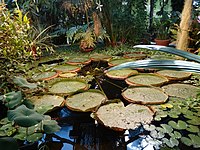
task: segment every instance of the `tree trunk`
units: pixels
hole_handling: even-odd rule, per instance
[[[193,0],[185,0],[184,6],[181,17],[180,28],[177,35],[177,44],[176,48],[182,50],[187,51],[187,50],[189,43],[189,30],[191,23],[192,6],[192,4]]]

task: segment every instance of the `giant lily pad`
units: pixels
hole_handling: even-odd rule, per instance
[[[90,56],[90,57],[92,61],[109,61],[112,57],[113,56],[102,54],[95,53]]]
[[[169,125],[173,128],[175,129],[182,130],[187,129],[187,123],[181,120],[178,120],[177,124],[175,121],[169,121],[168,124]]]
[[[124,54],[123,57],[125,58],[129,58],[137,60],[146,58],[148,56],[146,54],[142,53],[126,53],[128,54]]]
[[[37,124],[43,120],[43,115],[40,114],[31,109],[29,109],[24,105],[20,105],[20,106],[13,110],[9,110],[7,115],[9,120],[12,121],[13,121],[20,126],[25,127],[29,127]]]
[[[70,109],[75,111],[88,112],[93,110],[103,102],[106,100],[106,96],[101,92],[97,90],[89,90],[87,91],[73,95],[72,96],[67,98],[66,101],[66,106]]]
[[[134,104],[130,104],[125,107],[121,101],[117,101],[119,102],[110,103],[103,105],[95,112],[95,114],[97,121],[98,121],[107,127],[111,128],[115,130],[132,129],[134,129],[138,127],[142,124],[148,124],[152,121],[154,113],[149,109],[149,107],[142,105]]]
[[[120,70],[113,70],[106,72],[106,75],[110,78],[116,79],[119,80],[123,80],[127,78],[127,77],[138,73],[138,71],[130,69],[122,69]]]
[[[35,81],[42,80],[49,80],[57,77],[58,75],[58,73],[51,71],[47,71],[45,72],[37,73],[32,76],[32,77]]]
[[[71,58],[65,63],[73,65],[78,65],[82,64],[85,65],[90,63],[91,61],[91,59],[87,57],[75,57]]]
[[[168,79],[162,76],[161,76],[154,74],[139,74],[137,75],[136,75],[129,77],[125,80],[127,84],[132,85],[148,85],[155,86],[159,86],[169,81],[168,80]]]
[[[193,73],[180,71],[170,70],[162,70],[157,72],[158,74],[166,77],[170,80],[181,80],[188,79],[191,75]]]
[[[133,103],[150,104],[158,104],[165,103],[167,101],[168,97],[160,88],[144,86],[138,86],[136,87],[130,87],[123,91],[122,96],[128,101]]]
[[[36,111],[37,110],[40,109],[38,110],[42,109],[41,110],[46,108],[51,109],[53,109],[55,107],[63,106],[62,105],[64,101],[64,98],[60,96],[52,95],[44,95],[42,96],[34,96],[30,98],[30,99],[35,106]],[[46,111],[48,111],[47,109]]]
[[[108,63],[109,66],[111,67],[116,66],[120,64],[133,61],[133,59],[119,58],[117,59],[111,59]]]
[[[54,67],[54,70],[60,73],[73,72],[77,72],[81,69],[80,66],[67,64],[62,64],[64,65],[58,65]]]
[[[169,96],[173,96],[186,99],[188,98],[192,98],[196,97],[199,92],[199,88],[195,86],[187,84],[183,84],[177,83],[175,84],[169,84],[162,87],[162,88]]]
[[[77,91],[82,90],[86,90],[90,87],[88,85],[85,81],[78,79],[62,79],[64,80],[57,81],[53,83],[49,89],[50,92],[56,94],[66,94],[68,95]]]

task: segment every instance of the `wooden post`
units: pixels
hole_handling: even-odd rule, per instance
[[[177,39],[177,44],[176,48],[182,50],[187,51],[189,43],[189,30],[191,23],[192,6],[192,4],[193,0],[185,0],[184,5],[184,6],[181,16],[180,29],[178,30]]]

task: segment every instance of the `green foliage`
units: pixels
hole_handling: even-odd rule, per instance
[[[21,11],[19,9],[15,9],[14,12],[15,13],[12,13],[5,7],[3,3],[0,3],[0,29],[0,44],[1,42],[0,49],[0,56],[9,60],[22,60],[26,59],[32,55],[29,46],[30,42],[28,39],[28,35],[31,29],[28,17],[27,18],[27,14],[23,15]]]
[[[20,106],[13,110],[9,110],[8,113],[8,118],[10,121],[14,121],[17,125],[24,127],[28,127],[33,126],[37,124],[43,120],[43,116],[40,114],[31,109],[29,109],[24,105],[20,105]]]
[[[109,1],[105,0],[102,0],[103,8],[104,8],[102,12],[103,14],[102,24],[105,26],[106,30],[109,35],[111,39],[111,42],[115,44],[119,41],[123,43],[127,41],[135,43],[137,43],[141,41],[146,33],[147,33],[147,18],[146,5],[147,1],[145,0],[128,0],[123,2],[114,0]]]
[[[89,27],[87,26],[89,25],[82,25],[84,26],[71,27],[66,33],[67,41],[69,42],[71,39],[73,42],[73,43],[77,41],[80,41],[80,48],[92,48],[90,47],[94,48],[99,41],[103,41],[105,39],[110,40],[109,36],[108,35],[104,29],[101,29],[101,30],[98,36],[95,34],[93,26]]]
[[[36,88],[37,88],[37,84],[33,83],[29,83],[25,78],[19,77],[14,77],[13,82],[20,87],[23,87],[31,89]]]

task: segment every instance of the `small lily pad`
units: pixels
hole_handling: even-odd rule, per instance
[[[150,125],[146,124],[142,126],[144,127],[144,129],[148,131],[152,131],[156,129],[155,125],[151,125],[150,123]]]
[[[59,131],[61,128],[55,120],[44,120],[43,125],[43,129],[45,133],[49,134]]]
[[[188,128],[186,130],[190,132],[197,133],[200,131],[198,126],[190,125],[188,125]]]
[[[178,123],[174,122],[176,121],[169,121],[168,124],[169,125],[173,128],[179,130],[183,130],[187,128],[187,123],[181,120],[178,120]]]
[[[181,140],[182,143],[188,146],[192,146],[193,142],[192,144],[192,140],[186,137],[182,137]]]
[[[161,124],[160,126],[164,129],[164,133],[171,133],[173,130],[174,129],[170,126],[166,124]]]

